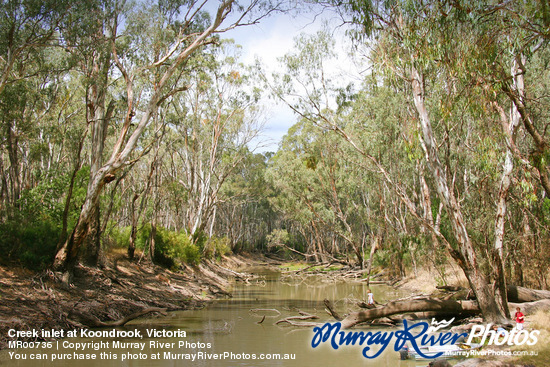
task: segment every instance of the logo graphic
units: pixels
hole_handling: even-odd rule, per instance
[[[438,322],[433,318],[431,325],[426,322],[421,322],[409,325],[407,320],[403,320],[403,330],[386,332],[378,331],[341,331],[341,322],[326,323],[322,326],[313,328],[314,334],[311,343],[312,348],[316,348],[323,343],[327,343],[336,350],[344,346],[363,346],[362,354],[365,358],[372,359],[377,357],[395,340],[393,348],[396,352],[407,350],[411,345],[413,354],[424,359],[435,359],[445,354],[450,355],[464,349],[482,347],[487,340],[487,345],[533,345],[537,343],[540,331],[536,330],[530,331],[513,329],[509,332],[503,329],[491,330],[492,324],[484,325],[475,325],[469,333],[436,333],[439,329],[449,326],[455,318],[448,321],[444,320]],[[480,344],[472,344],[473,338],[481,338]],[[381,346],[377,351],[371,351],[371,346]],[[466,343],[460,341],[467,338]]]
[[[427,333],[434,333],[438,331],[439,329],[447,327],[453,322],[455,318],[454,317],[448,321],[444,320],[439,321],[439,322],[434,318],[432,318],[431,326],[428,329]]]
[[[541,331],[535,330],[529,332],[526,330],[518,330],[514,328],[509,332],[503,329],[498,329],[497,331],[491,330],[492,323],[485,325],[474,325],[468,338],[467,343],[471,342],[474,337],[481,337],[481,344],[484,344],[488,340],[488,345],[502,345],[506,344],[510,346],[514,345],[519,346],[525,344],[532,346],[538,342],[538,336]]]
[[[428,330],[430,327],[427,322],[420,322],[409,326],[407,320],[403,320],[403,330],[387,332],[355,331],[341,331],[341,322],[326,323],[321,327],[316,327],[313,329],[314,333],[311,344],[314,349],[322,343],[328,342],[334,350],[338,350],[341,346],[356,345],[364,346],[362,354],[365,358],[372,359],[378,357],[390,344],[393,338],[396,338],[393,348],[396,352],[402,350],[406,343],[410,344],[416,353],[423,358],[430,359],[437,358],[444,354],[444,351],[433,354],[425,354],[426,350],[421,348],[427,346],[436,346],[452,345],[456,343],[459,338],[468,336],[467,333],[455,334],[457,333],[440,333],[437,335],[429,335]],[[373,353],[369,353],[373,345],[382,346],[379,350]],[[414,335],[412,331],[417,331]]]

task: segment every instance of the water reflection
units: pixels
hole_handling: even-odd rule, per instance
[[[263,273],[264,280],[250,284],[238,283],[233,290],[233,298],[216,302],[201,310],[175,312],[166,317],[152,319],[136,320],[125,327],[129,329],[137,328],[144,331],[148,328],[166,329],[170,328],[187,330],[187,336],[182,347],[178,348],[178,339],[155,339],[161,342],[175,342],[175,348],[163,349],[152,349],[147,338],[138,341],[145,342],[145,350],[117,349],[105,350],[105,357],[116,355],[120,358],[77,362],[79,367],[100,365],[104,367],[113,366],[291,366],[358,366],[366,364],[376,366],[399,367],[426,366],[426,362],[416,364],[410,361],[400,361],[398,354],[390,347],[374,360],[368,360],[361,356],[361,347],[346,346],[336,351],[325,344],[313,350],[310,345],[313,334],[311,328],[300,328],[273,324],[278,320],[290,316],[296,316],[300,310],[320,317],[319,322],[334,321],[325,311],[323,302],[324,298],[331,299],[340,313],[352,311],[354,302],[366,299],[366,285],[359,282],[328,282],[316,277],[310,277],[292,281],[276,273]],[[75,360],[50,361],[18,360],[10,359],[7,351],[1,351],[0,364],[7,366],[75,366]],[[206,354],[226,354],[229,358],[219,360],[205,359],[185,360],[165,360],[165,353],[188,355],[199,352]],[[381,302],[403,296],[388,286],[371,285],[376,299]],[[296,358],[284,360],[259,359],[268,354],[290,355]],[[149,356],[146,360],[133,359],[122,361],[120,356],[139,357],[139,352]],[[244,359],[248,355],[256,355],[256,359]],[[251,311],[251,309],[273,309],[268,311]],[[69,354],[73,351],[65,350],[60,352]],[[86,350],[81,353],[90,353],[94,350]],[[153,355],[161,359],[152,360]]]

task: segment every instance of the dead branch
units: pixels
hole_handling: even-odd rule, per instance
[[[275,325],[282,323],[288,323],[292,325],[291,320],[302,320],[319,319],[319,317],[315,315],[309,315],[305,316],[292,316],[279,320],[276,323],[275,321]]]
[[[323,323],[311,322],[296,322],[292,319],[286,318],[288,319],[282,319],[275,323],[276,324],[282,323],[286,323],[292,326],[303,327],[312,327],[319,326],[323,325]]]
[[[343,317],[336,312],[331,301],[327,299],[324,299],[324,303],[329,314],[337,320],[339,321],[343,320]]]

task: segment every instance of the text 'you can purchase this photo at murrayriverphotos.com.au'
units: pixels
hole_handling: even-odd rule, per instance
[[[63,361],[118,361],[122,362],[136,360],[166,361],[173,360],[191,361],[210,360],[230,361],[249,360],[286,360],[295,359],[295,354],[261,353],[239,353],[234,351],[212,352],[212,343],[207,342],[187,340],[187,332],[183,330],[148,329],[142,330],[119,330],[115,329],[103,330],[76,329],[72,330],[40,330],[18,331],[11,328],[8,332],[8,347],[14,351],[8,351],[9,359],[15,361],[24,360]],[[39,339],[66,338],[62,340],[44,341],[25,341],[17,340],[18,337]]]

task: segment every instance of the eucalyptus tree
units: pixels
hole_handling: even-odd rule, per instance
[[[321,227],[331,220],[331,212],[318,201],[319,195],[317,186],[315,182],[315,169],[320,158],[317,150],[321,144],[319,137],[320,133],[307,121],[301,121],[290,128],[283,140],[277,153],[271,158],[269,168],[265,175],[276,190],[277,194],[271,199],[271,203],[276,210],[282,213],[287,219],[298,223],[303,236],[306,240],[305,256],[314,258],[317,262],[326,260],[328,252],[324,244],[327,237]]]
[[[373,33],[370,56],[380,68],[382,77],[403,94],[406,108],[397,121],[410,119],[414,123],[401,125],[402,132],[415,152],[420,151],[424,161],[416,167],[425,167],[430,174],[429,180],[422,176],[413,191],[407,189],[406,177],[414,174],[396,175],[387,163],[374,154],[355,129],[355,133],[346,126],[344,116],[330,105],[337,89],[331,89],[323,68],[323,57],[329,54],[330,46],[320,38],[308,47],[299,47],[309,53],[286,59],[288,73],[274,92],[284,99],[302,116],[327,129],[332,129],[346,140],[379,171],[392,190],[398,195],[413,217],[434,234],[464,271],[477,298],[484,315],[489,320],[502,322],[507,312],[502,251],[491,251],[492,256],[486,259],[484,250],[488,240],[482,236],[481,226],[491,215],[491,209],[479,204],[492,198],[499,190],[492,173],[489,190],[478,192],[473,191],[473,183],[483,178],[484,171],[495,172],[498,161],[493,159],[480,162],[459,147],[463,144],[474,149],[483,149],[483,142],[494,142],[494,122],[497,115],[491,109],[485,112],[490,103],[479,88],[467,89],[472,80],[465,71],[477,65],[464,62],[467,49],[474,52],[480,40],[475,37],[482,33],[468,34],[466,20],[473,16],[466,9],[447,7],[440,3],[426,4],[410,2],[358,2],[347,3],[352,14],[362,21],[363,30]],[[428,185],[432,186],[444,211],[442,216],[434,219]],[[500,197],[506,199],[506,170],[500,188]],[[481,131],[477,119],[493,126],[493,130]],[[494,287],[489,284],[486,275],[495,278]],[[502,221],[497,220],[494,228],[502,228]],[[476,133],[481,133],[481,140],[477,138]],[[424,207],[422,214],[418,207]],[[366,121],[373,120],[368,115]],[[355,125],[362,126],[360,120]],[[300,81],[293,84],[292,79]]]
[[[89,95],[93,97],[88,105],[88,120],[94,141],[91,173],[87,192],[78,221],[72,233],[56,255],[53,268],[60,270],[70,268],[75,263],[81,247],[94,221],[100,196],[104,186],[113,180],[121,169],[131,164],[147,151],[149,143],[141,141],[146,131],[150,129],[150,122],[161,104],[187,88],[182,82],[182,76],[188,72],[187,62],[195,55],[203,51],[207,45],[216,42],[218,34],[249,22],[255,22],[273,8],[261,8],[264,2],[254,1],[241,5],[232,0],[219,2],[211,19],[206,11],[207,1],[162,2],[147,4],[132,4],[106,1],[91,5],[93,10],[81,15],[83,24],[90,22],[94,32],[86,34],[100,41],[85,60],[89,65]],[[107,103],[106,96],[109,91],[110,76],[120,76],[120,82],[124,92]],[[109,123],[117,121],[117,135],[109,152],[103,152],[105,136]],[[67,34],[66,38],[74,41],[76,45],[86,43],[85,38],[81,39],[78,34]],[[114,116],[115,109],[121,112],[120,116]],[[141,144],[143,148],[136,152],[136,147]]]
[[[357,163],[357,153],[336,136],[315,126],[311,121],[304,119],[292,127],[284,138],[277,154],[273,157],[267,174],[278,193],[272,200],[272,204],[287,218],[300,223],[305,233],[311,233],[312,240],[306,250],[307,257],[314,257],[317,261],[332,258],[350,253],[356,258],[355,263],[362,268],[365,264],[366,241],[371,239],[373,252],[377,248],[378,235],[382,232],[376,222],[376,204],[372,202],[376,192],[370,185],[370,173]],[[368,263],[372,263],[372,254]]]
[[[228,237],[230,249],[235,252],[265,249],[266,237],[273,229],[279,226],[279,216],[273,209],[269,200],[275,196],[274,188],[267,180],[265,175],[268,165],[268,160],[271,154],[247,152],[241,164],[236,169],[233,174],[229,176],[220,191],[221,200],[217,205],[217,212],[216,221],[211,221],[211,234]]]
[[[0,184],[0,208],[3,213],[17,206],[23,189],[32,187],[36,183],[29,174],[33,168],[25,160],[29,158],[29,153],[38,147],[42,138],[47,139],[38,125],[44,118],[49,119],[48,113],[60,106],[56,103],[57,93],[63,90],[63,86],[53,85],[63,70],[68,67],[60,52],[58,38],[59,28],[70,7],[67,1],[52,2],[32,1],[3,1],[0,6],[0,100],[3,110],[1,133],[2,158],[0,160],[0,170],[2,177]],[[47,162],[52,163],[50,159],[42,159],[42,163]]]
[[[364,91],[359,92],[352,85],[344,86],[338,83],[334,75],[329,72],[327,66],[334,62],[334,41],[328,32],[324,30],[313,36],[302,36],[296,40],[296,50],[281,59],[287,71],[282,75],[276,75],[270,84],[275,95],[289,105],[302,119],[327,132],[335,132],[352,145],[343,145],[333,142],[340,152],[337,156],[344,168],[344,162],[358,170],[352,176],[361,198],[356,197],[349,202],[356,202],[348,208],[355,207],[355,213],[359,216],[352,221],[362,221],[368,223],[365,229],[352,229],[340,206],[344,203],[336,201],[329,205],[344,230],[334,232],[353,248],[361,265],[362,262],[365,233],[369,235],[371,249],[368,263],[370,268],[374,252],[381,247],[381,238],[394,231],[409,231],[408,226],[396,226],[394,221],[400,208],[386,205],[396,190],[395,177],[407,179],[406,170],[411,166],[399,163],[405,156],[405,148],[398,145],[400,132],[393,124],[399,124],[408,111],[403,105],[404,99],[388,88],[376,87],[376,81],[365,81]],[[376,172],[382,172],[391,184],[381,186]],[[352,193],[343,191],[339,198],[354,197]],[[397,191],[403,196],[406,185],[401,185]],[[409,199],[409,206],[418,206]],[[383,158],[386,168],[380,162]],[[390,167],[396,172],[389,172]],[[331,177],[326,177],[328,183]]]
[[[228,177],[237,171],[249,152],[247,146],[258,134],[260,126],[260,111],[257,106],[258,92],[253,86],[245,68],[238,63],[238,55],[234,54],[229,44],[225,43],[208,54],[203,54],[203,60],[199,61],[203,65],[189,74],[189,88],[174,98],[171,103],[174,122],[171,128],[177,137],[173,145],[174,152],[178,155],[181,169],[175,178],[185,192],[184,208],[185,206],[184,227],[190,238],[195,242],[206,230],[207,226],[213,227],[216,218],[218,205],[221,199],[220,191]]]
[[[518,5],[520,9],[510,10],[511,4],[481,4],[473,1],[453,4],[436,1],[428,3],[369,1],[351,1],[343,4],[369,37],[372,48],[372,58],[389,79],[404,85],[418,122],[419,140],[437,197],[445,210],[444,220],[439,228],[429,226],[463,270],[476,296],[485,317],[492,321],[501,321],[508,315],[503,243],[508,196],[514,167],[512,157],[518,123],[522,118],[526,129],[531,129],[519,101],[524,95],[521,55],[514,51],[514,45],[530,41],[528,37],[522,40],[521,27],[510,28],[501,26],[519,13],[522,21],[532,19],[526,12],[531,4]],[[498,148],[499,127],[502,123],[506,150],[503,155],[504,169],[498,178]],[[494,230],[490,237],[494,239],[492,246],[483,226],[492,221]],[[502,73],[501,62],[503,56],[512,73]],[[513,102],[509,114],[502,91]],[[543,188],[545,167],[537,167]],[[488,183],[478,190],[472,189],[481,179]],[[529,162],[524,159],[523,164],[528,166]],[[488,246],[490,255],[486,256]]]
[[[33,1],[7,0],[0,3],[0,96],[7,84],[32,76],[41,71],[46,72],[45,66],[52,65],[36,62],[42,58],[41,54],[43,48],[58,45],[57,38],[60,24],[71,9],[72,1]]]

